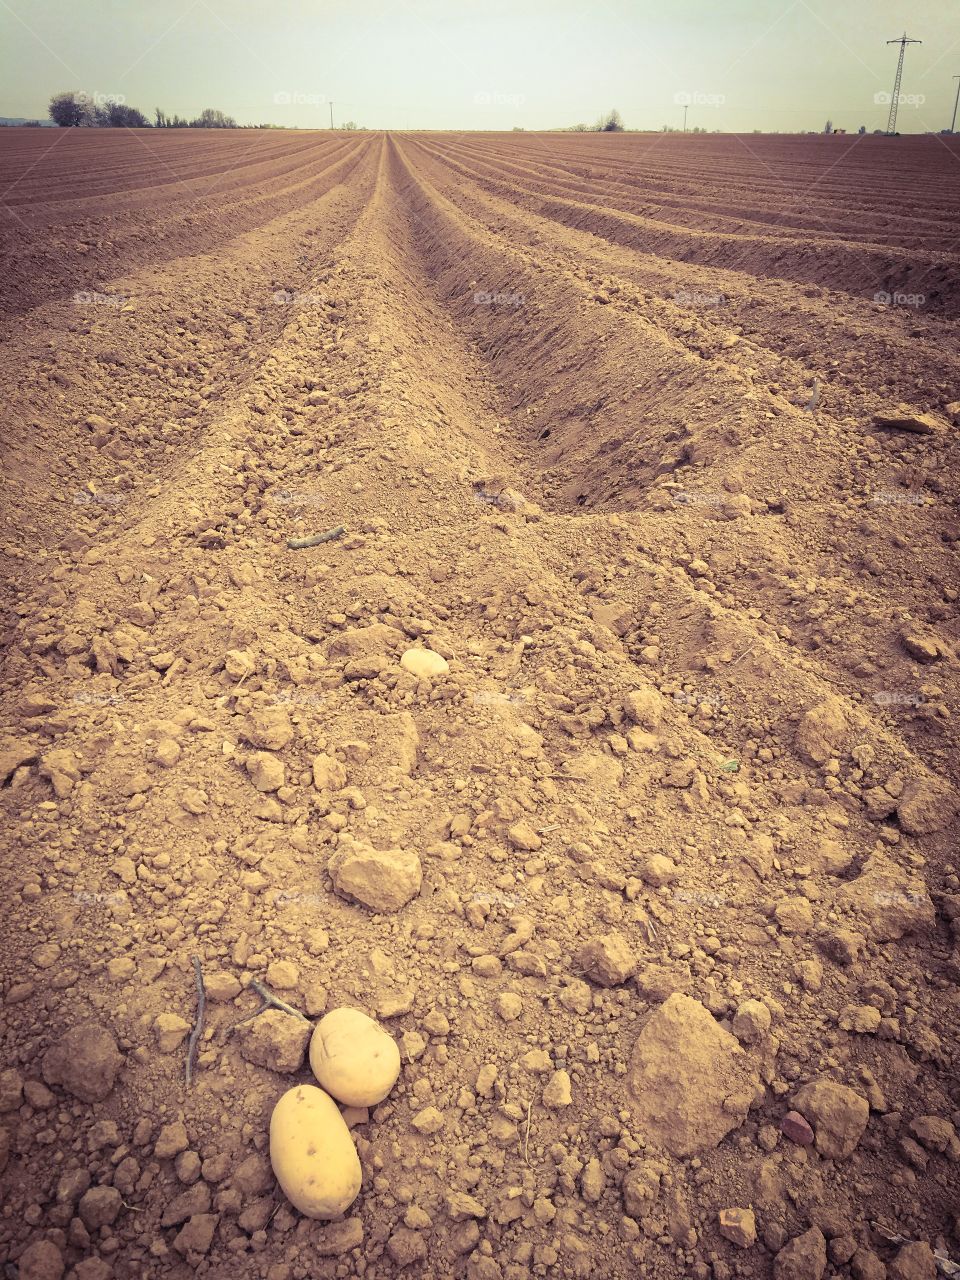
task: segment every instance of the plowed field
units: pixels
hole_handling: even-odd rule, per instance
[[[958,428],[960,421],[960,144],[956,138],[290,133],[0,130],[4,626],[0,979],[0,1267],[33,1280],[193,1276],[294,1280],[325,1276],[756,1278],[933,1278],[939,1255],[959,1262],[960,849],[957,842]],[[402,1073],[385,1102],[344,1112],[364,1168],[361,1192],[340,1221],[301,1217],[274,1181],[267,1148],[271,1109],[289,1087],[311,1081],[302,1016],[261,1006],[254,982],[311,1020],[345,1004],[377,1017],[400,1044]],[[195,1051],[198,967],[207,1003]]]

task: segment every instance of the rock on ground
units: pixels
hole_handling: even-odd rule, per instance
[[[611,987],[627,981],[637,969],[637,958],[626,939],[619,933],[609,933],[598,938],[589,940],[581,949],[578,956],[578,967],[595,982],[606,987]]]
[[[677,1156],[689,1156],[717,1146],[724,1136],[743,1122],[760,1084],[753,1067],[737,1040],[722,1028],[701,1003],[676,992],[651,1016],[638,1037],[630,1062],[627,1081],[639,1130],[649,1143],[665,1148]]]
[[[828,1079],[823,1079],[805,1084],[793,1097],[793,1104],[798,1112],[808,1120],[813,1128],[816,1148],[824,1157],[845,1158],[853,1152],[861,1138],[869,1117],[869,1105],[866,1099],[849,1087]]]
[[[926,1242],[911,1242],[902,1246],[887,1268],[887,1280],[936,1280],[938,1273],[936,1261],[932,1250]]]
[[[330,860],[328,867],[337,891],[353,898],[377,913],[390,913],[398,911],[419,894],[422,881],[422,869],[419,856],[414,852],[397,848],[379,850],[357,841],[352,841],[336,852]]]
[[[896,941],[908,933],[929,931],[935,927],[935,910],[924,882],[910,876],[885,854],[875,853],[866,861],[859,876],[841,887],[835,895],[835,906],[852,913],[878,942]]]
[[[848,721],[843,703],[837,697],[829,697],[821,703],[805,712],[798,725],[795,736],[795,745],[802,758],[815,765],[823,765],[840,750],[848,731]]]
[[[283,1074],[288,1074],[298,1071],[302,1066],[313,1027],[309,1022],[275,1009],[269,1009],[240,1027],[236,1033],[240,1043],[240,1052],[247,1061]]]
[[[90,1103],[101,1101],[110,1094],[123,1059],[112,1034],[101,1025],[90,1022],[73,1028],[47,1050],[42,1063],[42,1075],[48,1085],[60,1085],[80,1100]]]
[[[18,1280],[60,1280],[66,1267],[60,1251],[51,1240],[37,1240],[28,1245],[19,1258],[18,1273]]]
[[[897,816],[902,830],[910,835],[923,835],[935,833],[946,829],[956,817],[958,806],[958,796],[947,784],[935,779],[908,779],[897,803]]]
[[[826,1243],[824,1235],[816,1226],[789,1241],[778,1253],[774,1262],[774,1280],[821,1280],[827,1264]]]

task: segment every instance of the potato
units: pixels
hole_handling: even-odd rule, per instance
[[[361,1011],[350,1007],[339,1007],[324,1016],[316,1026],[311,1040],[309,1054],[311,1068],[320,1085],[343,1104],[358,1107],[367,1107],[382,1102],[398,1078],[400,1067],[399,1049],[393,1037],[380,1025]]]
[[[274,1106],[270,1124],[270,1156],[273,1169],[281,1188],[294,1206],[307,1217],[318,1219],[336,1218],[348,1208],[360,1191],[362,1175],[360,1163],[351,1134],[334,1100],[323,1090],[311,1085],[300,1085],[287,1091]]]

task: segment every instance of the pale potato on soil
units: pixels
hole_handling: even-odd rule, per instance
[[[391,1035],[378,1023],[359,1010],[351,1007],[340,1007],[329,1012],[319,1021],[312,1035],[309,1052],[310,1065],[319,1084],[344,1105],[359,1107],[374,1106],[385,1098],[397,1080],[401,1064],[399,1047]]]
[[[285,1093],[274,1107],[270,1122],[270,1160],[280,1186],[293,1205],[309,1218],[327,1219],[338,1217],[351,1205],[360,1191],[362,1172],[353,1139],[335,1101],[323,1090],[310,1085],[298,1085]]]

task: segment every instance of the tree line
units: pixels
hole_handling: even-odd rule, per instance
[[[622,117],[617,109],[612,109],[606,116],[602,116],[591,126],[581,123],[571,126],[569,131],[578,132],[616,132],[625,131]]]
[[[237,128],[236,120],[217,109],[207,108],[192,120],[176,115],[170,116],[160,108],[156,108],[154,121],[150,121],[142,111],[123,102],[108,98],[100,101],[82,92],[68,91],[53,95],[50,101],[49,114],[52,121],[60,127],[156,128]]]

